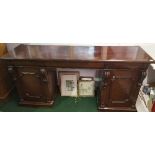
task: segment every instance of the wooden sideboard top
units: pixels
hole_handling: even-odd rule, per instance
[[[15,48],[15,52],[12,53],[12,55],[10,54],[5,55],[2,59],[12,60],[12,59],[33,60],[74,60],[99,61],[116,61],[124,62],[122,61],[135,62],[145,62],[154,63],[154,61],[141,47],[137,46],[73,46],[43,45],[24,45],[22,44]]]

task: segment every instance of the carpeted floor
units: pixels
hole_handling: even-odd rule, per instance
[[[96,97],[85,97],[81,98],[65,97],[58,96],[53,106],[49,107],[34,107],[18,105],[19,99],[17,94],[15,93],[13,93],[11,98],[8,101],[0,103],[0,111],[5,112],[97,112],[97,101]]]

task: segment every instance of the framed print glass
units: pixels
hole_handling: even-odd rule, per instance
[[[78,93],[80,97],[93,97],[95,94],[95,81],[91,80],[92,81],[88,80],[79,80],[78,85]]]
[[[77,84],[78,78],[77,74],[61,74],[60,78],[61,80],[61,96],[69,96],[76,97],[78,96],[77,89]]]
[[[79,80],[80,75],[79,71],[58,71],[58,83],[60,90],[61,88],[61,76],[64,75],[76,75],[77,76],[77,80]]]

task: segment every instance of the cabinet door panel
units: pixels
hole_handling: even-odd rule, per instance
[[[37,101],[41,102],[42,101],[46,102],[46,100],[48,100],[49,93],[48,82],[48,77],[46,75],[47,73],[45,69],[43,74],[40,68],[18,67],[16,71],[17,73],[17,85],[20,95],[21,96],[23,100],[32,101]]]
[[[114,70],[110,72],[110,76],[108,80],[109,80],[109,97],[108,106],[113,107],[129,107],[133,105],[131,104],[134,104],[132,99],[133,93],[134,91],[138,89],[137,84],[140,78],[140,76],[139,72],[130,70]]]

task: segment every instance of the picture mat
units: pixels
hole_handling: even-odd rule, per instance
[[[77,89],[77,82],[78,78],[77,75],[61,75],[61,96],[70,96],[77,97],[78,96]]]

